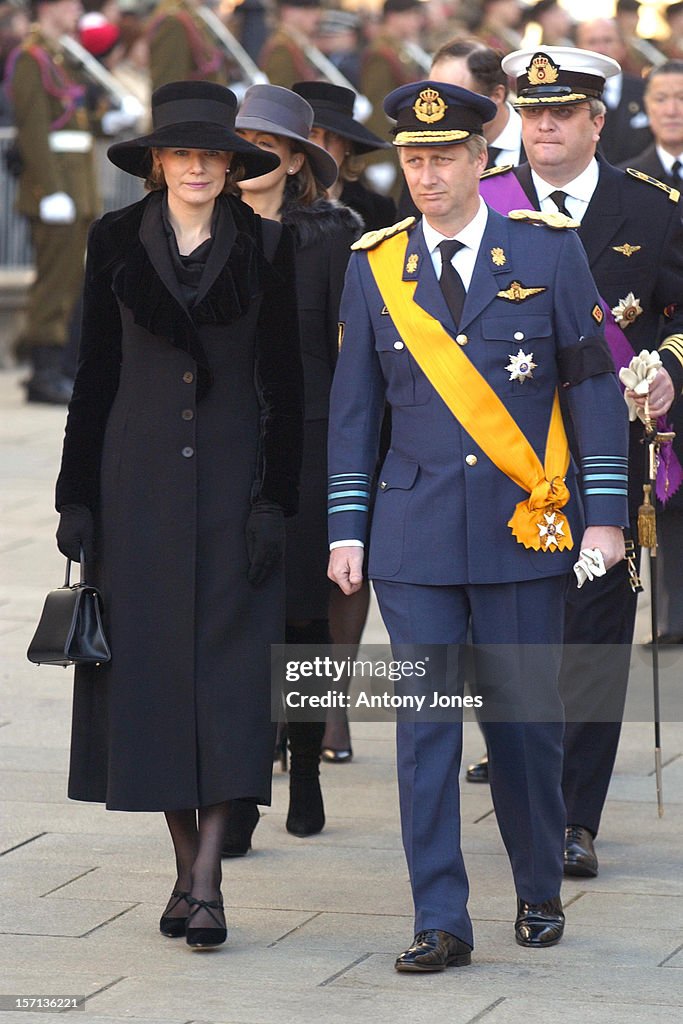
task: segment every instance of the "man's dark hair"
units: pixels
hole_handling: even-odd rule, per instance
[[[653,67],[647,76],[646,81],[646,90],[655,78],[662,75],[673,74],[683,75],[683,60],[670,60],[657,67]]]
[[[508,92],[508,79],[501,67],[502,54],[495,50],[485,46],[476,40],[455,39],[442,45],[434,55],[432,65],[441,60],[450,58],[459,59],[464,59],[467,67],[477,87],[477,91],[486,96],[490,96],[499,85],[504,86],[506,97]]]

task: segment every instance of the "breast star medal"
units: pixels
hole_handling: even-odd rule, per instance
[[[619,302],[611,311],[618,325],[623,328],[630,326],[643,312],[639,299],[635,297],[634,292],[630,292],[623,298]]]
[[[505,368],[510,374],[509,380],[524,383],[525,379],[533,379],[533,370],[538,366],[533,361],[533,353],[527,354],[520,348],[517,355],[509,355],[510,362]]]
[[[556,538],[560,538],[564,536],[564,528],[566,521],[564,517],[556,511],[543,514],[543,519],[537,523],[540,539],[544,546],[544,550],[554,550],[558,545]]]

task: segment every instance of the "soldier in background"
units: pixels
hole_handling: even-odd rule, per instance
[[[410,53],[406,43],[419,41],[424,21],[424,4],[418,0],[384,0],[381,30],[363,55],[361,70],[361,91],[372,104],[372,113],[366,123],[369,130],[384,140],[388,139],[390,124],[383,110],[383,100],[390,92],[399,87],[421,79],[427,73],[427,68],[421,68]],[[398,200],[403,184],[396,152],[381,151],[369,157],[366,175],[375,189]]]
[[[153,13],[148,30],[150,49],[150,70],[152,91],[169,82],[183,80],[204,80],[226,85],[229,79],[224,54],[206,25],[197,15],[196,10],[201,5],[199,0],[162,0]]]
[[[267,41],[262,51],[258,62],[261,69],[267,76],[270,83],[288,88],[296,81],[312,81],[320,78],[320,71],[310,59],[306,52],[308,47],[312,47],[321,15],[321,0],[282,0],[278,5],[278,25]]]
[[[36,24],[21,45],[7,59],[6,78],[9,94],[13,104],[21,164],[16,208],[29,219],[37,275],[30,289],[26,311],[26,325],[16,344],[17,356],[29,358],[33,372],[26,385],[28,401],[66,405],[71,395],[72,381],[64,369],[63,356],[68,337],[70,317],[81,290],[86,239],[89,225],[99,211],[93,151],[93,131],[114,134],[133,124],[139,112],[137,103],[135,115],[122,109],[106,111],[100,116],[87,110],[85,84],[59,43],[61,36],[74,34],[82,9],[79,0],[37,0],[32,9]]]
[[[482,0],[481,11],[481,19],[476,28],[475,34],[486,46],[499,51],[503,54],[509,53],[520,45],[521,39],[522,9],[519,0]]]
[[[662,46],[662,50],[669,59],[683,59],[683,0],[679,0],[669,5],[663,13],[669,29],[669,38]]]
[[[574,23],[568,11],[555,0],[537,0],[537,2],[528,8],[524,14],[524,24],[534,23],[538,25],[541,30],[541,42],[545,45],[571,45]]]

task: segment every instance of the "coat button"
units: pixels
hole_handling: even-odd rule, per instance
[[[182,378],[184,382],[189,384],[193,382],[194,378],[194,374],[190,371],[186,371]]]
[[[193,420],[194,416],[194,411],[191,409],[184,409],[181,414],[183,420],[189,421]]]
[[[191,446],[187,446],[182,449],[181,455],[186,458],[191,458],[194,454],[194,450]]]
[[[477,456],[473,454],[468,454],[465,459],[468,466],[476,466],[478,461]]]
[[[455,339],[458,345],[462,347],[466,346],[469,340],[466,334],[458,334]]]
[[[521,331],[516,331],[513,336],[515,341],[520,341],[524,340],[525,334]]]
[[[395,350],[399,351],[404,349],[404,343],[401,341],[396,341],[393,346]]]

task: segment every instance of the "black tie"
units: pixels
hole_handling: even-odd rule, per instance
[[[438,245],[442,260],[442,267],[440,279],[440,286],[457,327],[459,323],[465,300],[466,293],[463,281],[451,262],[454,255],[464,247],[464,243],[452,239],[443,241]]]
[[[567,193],[559,190],[550,193],[550,197],[557,207],[559,212],[570,218],[571,216],[565,204],[565,200],[567,199]]]
[[[677,187],[680,182],[680,173],[682,165],[678,159],[673,162],[671,170],[671,175]]]
[[[488,152],[487,169],[496,166],[496,161],[502,150],[500,147],[488,146]]]

